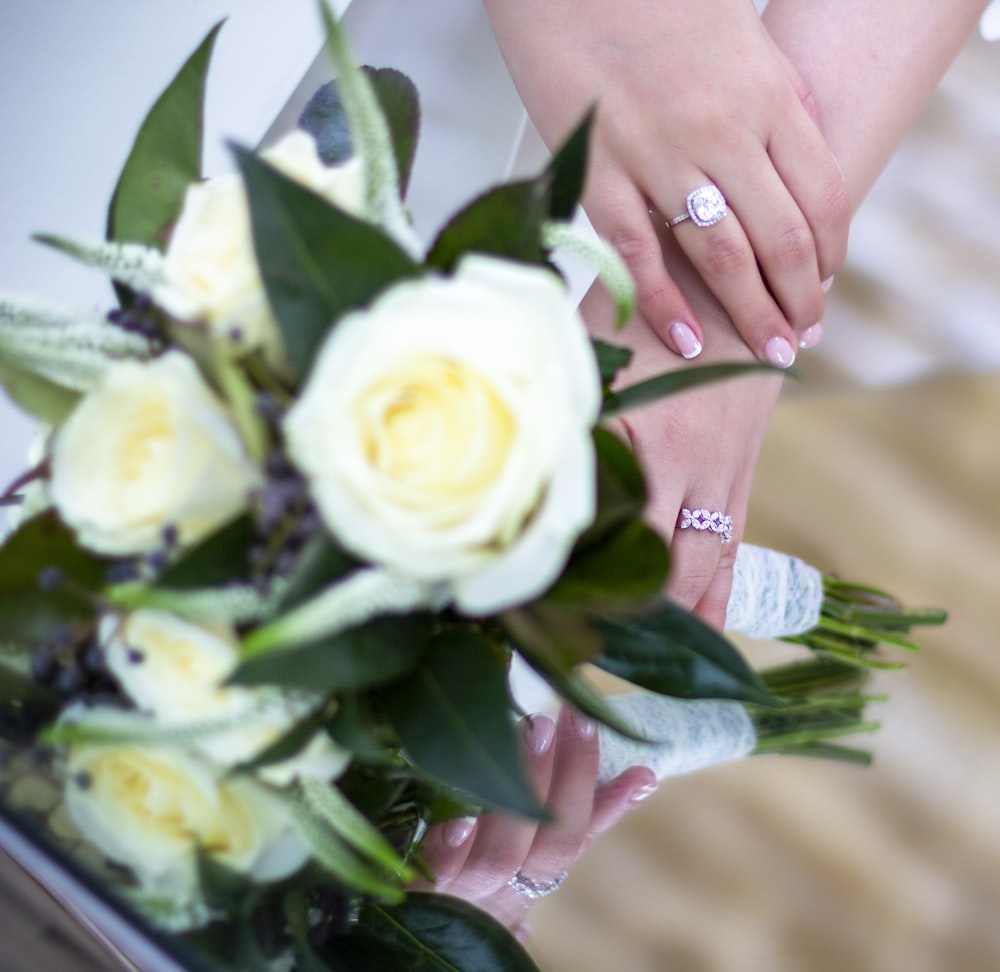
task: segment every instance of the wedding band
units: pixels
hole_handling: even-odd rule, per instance
[[[710,511],[702,508],[694,509],[682,508],[678,529],[692,528],[701,531],[708,530],[719,535],[723,543],[728,543],[732,541],[732,516],[719,511]]]
[[[667,224],[672,227],[690,219],[699,227],[707,227],[719,222],[728,214],[727,200],[715,184],[709,184],[693,191],[686,197],[687,212],[670,219]]]
[[[561,887],[569,872],[564,871],[554,879],[544,882],[535,882],[518,870],[509,882],[509,887],[516,893],[527,897],[532,900],[540,899],[552,893]]]

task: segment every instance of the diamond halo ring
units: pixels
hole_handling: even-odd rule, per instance
[[[678,528],[682,530],[690,528],[701,531],[707,530],[717,534],[723,543],[728,543],[732,541],[732,529],[733,523],[732,516],[719,511],[710,511],[702,508],[696,509],[682,508]]]
[[[707,227],[719,222],[728,214],[727,200],[715,184],[709,184],[693,191],[686,197],[687,212],[681,214],[668,220],[668,226],[674,227],[690,218],[698,227]]]
[[[510,888],[517,894],[525,896],[532,900],[537,900],[547,896],[560,888],[566,879],[568,872],[564,871],[553,880],[542,882],[536,882],[524,875],[522,871],[518,870],[508,883]]]

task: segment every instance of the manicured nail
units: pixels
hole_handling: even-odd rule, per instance
[[[822,323],[816,323],[808,328],[801,336],[799,343],[800,348],[805,349],[814,347],[819,344],[822,337]]]
[[[577,733],[581,738],[588,739],[594,735],[596,728],[596,723],[591,719],[576,710],[572,710],[571,715],[574,727]]]
[[[834,282],[834,277],[830,276],[825,280],[821,282],[821,288],[824,294],[828,292],[832,286]]]
[[[676,321],[669,326],[669,332],[678,350],[685,359],[691,359],[699,355],[702,350],[702,345],[688,324],[682,321]]]
[[[551,745],[555,734],[555,722],[549,717],[545,715],[534,715],[528,719],[525,731],[525,742],[530,751],[539,755],[545,753]]]
[[[450,847],[457,848],[463,845],[469,838],[476,824],[476,817],[469,816],[452,819],[443,825],[442,836],[445,844]]]
[[[638,804],[650,797],[657,789],[657,783],[649,783],[638,788],[630,795],[629,800],[631,804]]]
[[[788,368],[794,363],[795,353],[788,341],[783,337],[777,336],[770,339],[764,346],[764,355],[768,362],[779,368]]]

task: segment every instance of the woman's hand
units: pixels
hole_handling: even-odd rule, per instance
[[[645,518],[670,543],[671,565],[666,595],[721,630],[725,621],[737,545],[743,534],[752,477],[769,418],[783,381],[782,375],[761,374],[728,379],[663,399],[621,417],[619,428],[633,448],[645,474],[650,495]],[[678,252],[676,242],[665,236],[662,243],[671,269],[703,319],[711,324],[718,338],[697,362],[686,363],[666,348],[643,319],[637,316],[619,334],[610,330],[615,310],[602,286],[593,286],[580,307],[595,337],[633,349],[633,362],[618,378],[623,387],[654,375],[696,365],[724,362],[753,362],[753,357],[691,267]],[[720,511],[733,516],[733,542],[724,544],[716,533],[677,527],[682,508]]]
[[[808,95],[793,69],[768,36],[750,0],[626,0],[613,4],[603,0],[486,0],[498,41],[532,119],[550,147],[561,140],[592,104],[598,106],[584,205],[596,229],[622,253],[636,280],[642,314],[668,347],[687,358],[718,339],[715,330],[698,318],[664,266],[655,229],[686,210],[686,197],[694,190],[714,182],[728,200],[730,213],[714,226],[699,227],[689,219],[673,228],[676,239],[757,357],[786,368],[799,348],[816,342],[824,307],[823,283],[839,269],[845,257],[850,206],[847,191],[836,163],[807,109]]]
[[[539,885],[554,880],[571,867],[595,837],[606,830],[655,789],[656,777],[647,767],[632,767],[595,792],[599,758],[598,736],[594,722],[565,706],[556,721],[544,715],[524,719],[520,725],[526,755],[540,799],[554,819],[548,824],[496,812],[477,818],[459,818],[431,828],[423,840],[423,856],[438,880],[430,889],[461,897],[494,916],[523,938],[526,931],[523,920],[534,900],[509,886],[515,875]]]

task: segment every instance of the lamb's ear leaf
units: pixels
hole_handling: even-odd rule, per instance
[[[142,243],[163,250],[169,229],[179,215],[187,187],[201,177],[201,165],[205,82],[215,40],[222,25],[221,20],[208,33],[146,115],[116,185],[109,207],[107,223],[107,238],[113,241]]]

